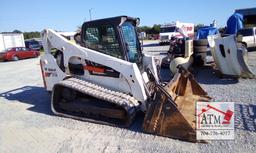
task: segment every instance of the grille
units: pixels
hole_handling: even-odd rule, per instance
[[[166,36],[162,36],[160,37],[161,41],[168,41],[169,40],[169,36],[167,34]]]

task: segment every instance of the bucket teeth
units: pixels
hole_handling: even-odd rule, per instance
[[[196,128],[195,121],[196,123],[195,107],[197,101],[208,101],[211,99],[207,94],[195,80],[191,73],[179,67],[179,73],[177,73],[171,81],[164,87],[157,85],[156,90],[154,97],[150,103],[144,119],[143,128],[145,132],[173,138],[178,139],[194,142],[196,142]]]

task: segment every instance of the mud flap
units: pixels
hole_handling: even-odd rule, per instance
[[[169,83],[164,87],[157,85],[155,94],[152,100],[146,113],[144,121],[143,126],[144,131],[150,133],[168,137],[187,141],[196,142],[196,101],[209,101],[210,97],[206,93],[195,80],[192,75],[187,71],[182,68],[179,68],[179,71]]]

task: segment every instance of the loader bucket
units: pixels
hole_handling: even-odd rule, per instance
[[[223,74],[229,76],[239,77],[248,78],[255,78],[255,75],[250,68],[247,63],[247,51],[245,47],[244,47],[239,43],[237,43],[235,35],[231,35],[226,37],[222,37],[219,35],[215,35],[211,36],[208,36],[209,46],[210,44],[211,49],[211,53],[218,68],[221,72]]]
[[[168,137],[187,141],[196,142],[196,101],[209,101],[211,98],[207,94],[194,79],[191,73],[179,66],[179,72],[175,74],[174,78],[164,87],[157,85],[156,90],[154,97],[150,103],[144,119],[143,127],[144,131],[150,133]]]

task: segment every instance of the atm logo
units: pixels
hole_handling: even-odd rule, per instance
[[[197,119],[196,125],[197,129],[197,136],[202,139],[223,139],[227,138],[228,139],[232,139],[234,136],[234,103],[232,102],[197,102],[197,107],[196,111]]]

